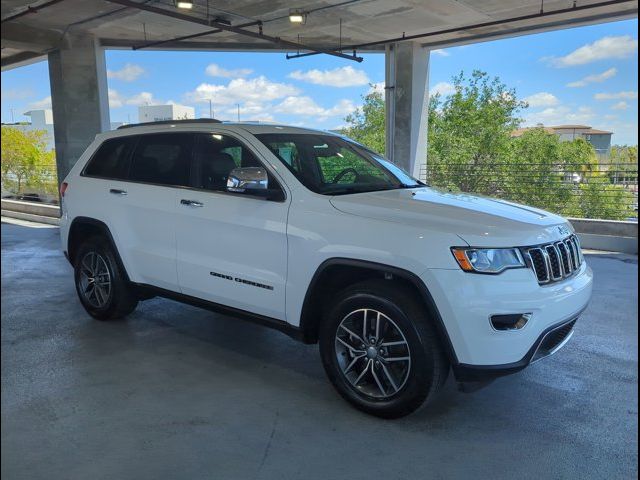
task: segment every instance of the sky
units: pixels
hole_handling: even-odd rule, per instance
[[[323,129],[337,129],[345,124],[344,118],[362,103],[362,96],[384,85],[384,55],[367,53],[362,64],[322,54],[288,61],[282,53],[179,52],[108,50],[106,54],[111,122],[136,122],[138,105],[173,103],[194,106],[197,117],[209,117],[211,102],[215,118],[236,121],[239,104],[240,120],[274,121]],[[477,68],[499,78],[508,86],[515,88],[518,98],[526,100],[530,107],[521,113],[524,126],[536,125],[583,124],[614,132],[612,144],[637,144],[638,92],[638,20],[634,19],[431,51],[429,80],[430,90],[445,95],[452,90],[451,79],[461,71],[469,73]],[[2,73],[2,91],[1,112],[2,122],[25,121],[23,113],[31,109],[50,108],[50,93],[47,61]]]

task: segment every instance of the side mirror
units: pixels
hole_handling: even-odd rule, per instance
[[[256,167],[246,167],[244,168],[234,168],[229,174],[227,180],[227,190],[231,192],[240,193],[266,194],[268,191],[268,176],[267,172],[264,168]]]

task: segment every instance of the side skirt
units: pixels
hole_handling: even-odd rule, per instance
[[[244,320],[277,330],[298,341],[303,342],[302,330],[284,321],[243,310],[175,292],[145,284],[133,283],[132,285],[140,292],[142,299],[149,299],[158,296],[228,316]]]

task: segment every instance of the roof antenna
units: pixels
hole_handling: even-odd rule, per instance
[[[544,12],[544,0],[541,0],[540,13],[541,16]]]

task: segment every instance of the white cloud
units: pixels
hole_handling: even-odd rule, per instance
[[[638,48],[638,41],[630,36],[627,35],[623,36],[610,36],[604,37],[590,44],[585,45],[562,57],[553,57],[548,59],[555,67],[568,67],[586,64],[605,59],[622,59],[627,58],[634,54]]]
[[[597,100],[613,100],[617,99],[636,100],[638,97],[638,91],[620,91],[622,92],[610,93],[597,93],[593,96]]]
[[[250,101],[262,103],[274,100],[299,93],[297,88],[289,84],[272,82],[263,76],[247,80],[241,78],[232,80],[226,85],[218,85],[206,83],[200,84],[194,91],[188,92],[185,96],[188,101],[198,103],[202,102],[207,103],[210,99],[214,106],[223,105],[231,105],[237,103],[244,103]]]
[[[126,105],[136,106],[155,105],[167,105],[171,104],[180,106],[181,104],[172,100],[162,101],[155,98],[152,93],[144,91],[128,97],[123,95],[115,89],[108,89],[108,93],[109,107],[113,109],[122,107]]]
[[[311,98],[307,96],[289,96],[279,104],[273,108],[274,112],[292,115],[313,116],[323,119],[334,116],[345,116],[354,111],[356,108],[352,101],[345,99],[340,100],[337,104],[330,108],[325,108],[319,105]]]
[[[539,92],[529,96],[523,99],[532,107],[549,107],[553,106],[558,105],[559,101],[557,97],[552,94],[548,92]]]
[[[575,87],[583,87],[591,83],[601,83],[610,78],[614,77],[617,73],[617,68],[611,68],[601,73],[589,75],[580,80],[568,83],[567,87],[577,88]]]
[[[206,74],[212,77],[220,77],[227,78],[240,77],[244,77],[252,73],[254,70],[245,68],[241,69],[233,69],[231,70],[225,69],[214,63],[207,65]]]
[[[346,99],[341,99],[337,104],[332,107],[327,111],[330,116],[345,116],[353,112],[357,108],[355,104],[350,100]]]
[[[52,109],[52,103],[51,96],[44,97],[46,98],[29,103],[28,108],[31,110]]]
[[[146,71],[140,66],[135,64],[127,63],[122,69],[114,71],[110,70],[107,70],[107,77],[127,82],[131,82],[134,81],[142,75]]]
[[[446,82],[438,82],[434,87],[430,89],[430,94],[433,95],[440,94],[438,95],[445,96],[451,94],[455,92],[455,87],[453,84]]]
[[[164,103],[153,98],[153,94],[149,92],[140,92],[140,93],[127,98],[124,102],[128,105],[140,106],[147,105],[159,105]]]
[[[565,106],[546,107],[543,111],[529,113],[525,118],[525,124],[529,126],[533,126],[541,123],[548,126],[554,125],[571,124],[587,124],[593,120],[596,116],[595,112],[588,106],[582,106],[575,110]]]
[[[446,57],[450,56],[450,54],[447,50],[441,49],[434,49],[436,50],[432,50],[431,53],[437,55],[444,57]]]
[[[611,109],[616,110],[626,110],[629,108],[629,104],[628,103],[624,101],[621,101],[611,106]]]
[[[112,108],[119,108],[123,106],[124,104],[124,100],[120,94],[117,91],[113,89],[108,89],[108,95],[109,107]]]
[[[328,70],[321,70],[315,69],[304,72],[299,70],[289,74],[288,77],[294,79],[308,82],[320,85],[338,87],[346,87],[367,85],[370,81],[366,73],[362,70],[357,70],[350,66],[346,66]]]

